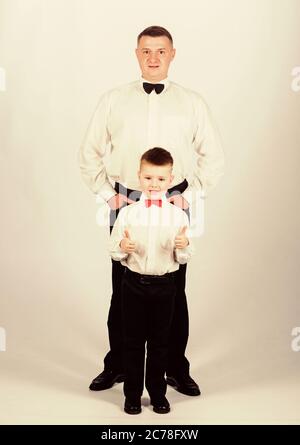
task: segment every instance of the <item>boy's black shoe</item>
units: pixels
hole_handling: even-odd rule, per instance
[[[166,397],[163,397],[163,398],[155,400],[156,399],[151,399],[150,404],[153,405],[153,411],[160,414],[165,414],[169,412],[170,412],[170,405]]]
[[[167,376],[166,379],[168,385],[172,386],[176,390],[181,393],[190,396],[199,396],[201,393],[199,387],[193,379],[188,375],[188,376],[179,377],[171,376]]]
[[[124,407],[124,411],[128,414],[134,415],[137,414],[141,413],[141,399],[132,401],[126,398],[125,401]]]
[[[117,372],[106,370],[105,370],[97,376],[91,383],[89,387],[90,390],[95,391],[99,391],[111,388],[115,383],[119,383],[124,381],[124,374]]]

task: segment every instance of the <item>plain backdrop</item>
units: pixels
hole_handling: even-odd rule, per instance
[[[173,36],[177,54],[170,68],[169,78],[202,94],[216,119],[222,137],[226,159],[226,175],[205,200],[205,233],[195,240],[197,252],[188,267],[187,285],[190,319],[190,337],[187,352],[191,365],[191,374],[202,390],[202,397],[188,398],[169,388],[168,396],[173,408],[167,417],[151,412],[145,392],[143,414],[134,418],[135,423],[199,424],[204,423],[299,423],[300,383],[300,353],[291,348],[293,328],[300,326],[299,293],[299,242],[300,92],[292,88],[292,70],[300,64],[299,0],[190,0],[184,2],[164,1],[40,0],[0,0],[0,65],[6,73],[6,90],[0,92],[1,297],[0,304],[0,326],[6,331],[6,351],[0,352],[1,382],[0,423],[63,423],[130,424],[134,419],[123,413],[122,384],[101,393],[89,392],[89,383],[102,369],[102,360],[108,349],[107,318],[111,294],[111,265],[107,250],[108,229],[96,223],[97,204],[94,196],[82,182],[77,159],[79,147],[99,97],[106,90],[139,78],[140,73],[134,52],[137,36],[147,25],[165,26]]]

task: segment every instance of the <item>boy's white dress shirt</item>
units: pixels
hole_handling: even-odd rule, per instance
[[[137,176],[141,155],[147,150],[154,147],[160,147],[169,151],[174,159],[173,173],[175,177],[173,182],[175,186],[187,178],[189,186],[182,194],[188,202],[194,201],[190,192],[201,191],[201,196],[205,196],[208,189],[213,188],[223,174],[224,162],[224,156],[220,141],[219,133],[206,103],[198,93],[181,86],[167,78],[159,82],[164,84],[164,89],[159,95],[153,90],[149,95],[144,91],[143,86],[144,78],[110,90],[101,96],[90,122],[79,151],[79,163],[83,180],[92,191],[107,201],[116,193],[110,181],[117,181],[129,189],[141,191]]]
[[[142,274],[153,275],[160,275],[178,270],[180,264],[186,263],[194,252],[194,249],[189,238],[189,244],[185,249],[179,249],[175,248],[175,238],[181,229],[187,225],[186,237],[190,238],[188,234],[189,222],[187,215],[182,209],[168,202],[166,195],[162,196],[162,206],[160,207],[154,204],[147,208],[144,200],[149,198],[143,193],[142,193],[139,201],[122,208],[119,213],[111,233],[109,244],[110,255],[114,260],[118,260],[132,271]],[[120,247],[121,240],[125,237],[124,232],[127,228],[131,240],[137,243],[137,251],[130,254],[123,252]]]

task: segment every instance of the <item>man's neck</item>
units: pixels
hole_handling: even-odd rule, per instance
[[[142,75],[142,80],[150,83],[163,83],[168,80],[168,77],[167,76],[162,78],[162,77],[157,79],[153,79],[147,78],[143,76]]]

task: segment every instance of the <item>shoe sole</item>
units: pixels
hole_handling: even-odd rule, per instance
[[[135,415],[140,414],[142,410],[140,409],[139,411],[135,412],[131,412],[127,410],[124,408],[124,412],[125,412],[130,415]]]
[[[197,396],[201,395],[201,391],[199,389],[199,392],[195,393],[191,393],[182,389],[175,379],[167,377],[166,380],[167,384],[170,386],[171,386],[177,391],[185,395],[190,396]]]
[[[96,388],[91,388],[91,384],[89,388],[92,391],[102,391],[108,389],[110,389],[114,384],[124,382],[124,377],[119,377],[115,378],[112,382],[111,385],[108,385],[104,387],[99,388],[95,387]]]
[[[150,400],[150,405],[153,406],[153,410],[155,413],[162,414],[166,414],[170,412],[171,411],[171,407],[170,406],[165,410],[161,411],[155,408],[155,406],[151,402]]]
[[[165,414],[169,413],[171,409],[169,407],[168,410],[160,411],[161,410],[156,410],[154,406],[153,408],[153,411],[156,413],[161,414]]]

